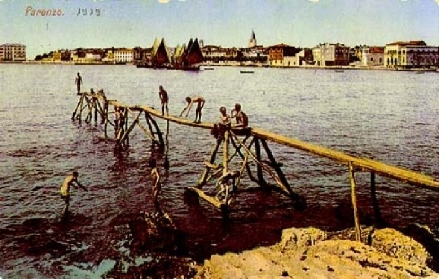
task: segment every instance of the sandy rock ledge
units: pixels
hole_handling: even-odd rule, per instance
[[[329,279],[342,278],[363,279],[379,278],[393,279],[418,278],[439,279],[439,274],[430,269],[427,265],[430,255],[422,245],[413,239],[393,229],[388,228],[375,230],[371,227],[362,229],[362,242],[353,241],[353,230],[348,230],[330,235],[324,231],[312,227],[301,229],[292,228],[283,230],[281,241],[277,244],[267,247],[260,247],[240,253],[227,253],[223,255],[214,255],[199,268],[195,278],[200,279],[255,278],[290,278]]]

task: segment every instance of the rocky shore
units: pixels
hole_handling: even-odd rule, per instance
[[[418,236],[423,234],[429,247],[425,247],[411,237],[389,228],[377,229],[370,227],[362,228],[362,242],[353,240],[355,234],[353,229],[335,233],[329,233],[316,228],[292,228],[283,230],[282,237],[279,243],[268,247],[260,247],[240,253],[227,253],[223,255],[214,255],[200,266],[195,278],[199,279],[204,278],[301,278],[319,279],[340,278],[364,279],[377,278],[395,279],[412,278],[439,278],[439,274],[434,271],[431,267],[435,265],[434,259],[429,251],[437,249],[439,241],[434,238],[429,229],[418,225],[410,226],[407,231]]]
[[[314,227],[284,229],[280,241],[272,246],[260,247],[238,253],[226,253],[222,255],[212,255],[207,259],[197,262],[189,255],[184,237],[167,214],[155,214],[145,213],[133,219],[128,224],[116,226],[125,244],[116,250],[128,252],[116,256],[112,269],[102,277],[107,278],[194,278],[198,279],[281,278],[302,278],[323,279],[344,278],[361,279],[380,278],[393,279],[418,278],[439,279],[438,264],[439,242],[429,228],[419,225],[411,225],[402,232],[391,228],[362,227],[361,241],[356,241],[354,228],[336,232],[327,232]]]

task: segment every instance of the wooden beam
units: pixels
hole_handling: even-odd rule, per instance
[[[206,166],[201,177],[200,178],[198,182],[197,186],[200,190],[205,184],[207,179],[207,175],[209,174],[211,168],[207,166]],[[217,152],[222,141],[222,139],[218,139],[217,138],[216,143],[211,153],[210,161],[209,163],[213,165],[214,165]]]
[[[219,209],[222,209],[227,206],[226,204],[220,201],[215,197],[210,196],[204,193],[202,190],[195,187],[188,187],[187,189],[192,191],[196,193],[201,198],[205,200]]]
[[[383,176],[418,185],[434,190],[439,191],[439,182],[433,177],[387,164],[377,161],[369,159],[356,157],[320,146],[273,133],[257,128],[252,128],[252,134],[256,135],[261,138],[275,142],[284,145],[296,148],[307,152],[313,154],[331,159],[347,165],[350,163],[355,167],[360,167],[366,170],[371,171]]]

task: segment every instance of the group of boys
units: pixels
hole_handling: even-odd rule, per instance
[[[241,105],[237,102],[231,112],[231,116],[227,115],[227,111],[225,107],[221,107],[219,111],[221,112],[220,119],[220,124],[227,125],[231,124],[231,119],[234,118],[236,119],[236,124],[234,127],[248,127],[248,118],[246,114],[241,110]],[[202,110],[206,101],[203,97],[197,96],[189,97],[189,96],[185,98],[187,104],[180,113],[180,117],[182,117],[185,111],[186,113],[185,117],[187,117],[195,102],[197,104],[194,123],[201,123]],[[166,109],[166,114],[169,115],[168,109],[168,105],[169,99],[167,91],[166,91],[161,84],[159,87],[159,95],[161,102],[162,115],[164,115]]]
[[[241,105],[237,103],[229,116],[225,107],[220,107],[220,118],[219,125],[231,126],[231,119],[236,118],[236,124],[234,127],[248,127],[248,117],[241,109]],[[74,184],[86,191],[88,191],[78,180],[79,173],[75,171],[66,177],[60,189],[61,198],[65,201],[65,206],[63,212],[63,217],[67,216],[70,203],[70,188]],[[194,96],[185,98],[187,104],[180,113],[181,118],[186,111],[185,117],[187,117],[195,102],[197,104],[194,123],[201,123],[202,110],[205,103],[205,98],[198,96]],[[153,198],[154,204],[156,204],[158,195],[161,189],[160,176],[156,166],[155,160],[151,164],[152,169],[151,174],[151,178],[153,182]],[[159,95],[161,102],[162,115],[164,115],[166,109],[166,114],[169,115],[168,110],[168,104],[169,98],[166,90],[160,84],[159,89]],[[234,179],[238,176],[235,174],[226,173],[219,181],[221,190],[218,194],[229,191],[224,187],[230,179],[236,180]],[[78,72],[75,82],[77,86],[77,92],[80,93],[80,86],[82,83],[82,79]],[[226,192],[226,201],[228,196]]]

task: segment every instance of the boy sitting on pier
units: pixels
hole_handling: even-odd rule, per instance
[[[233,126],[235,127],[242,127],[244,128],[248,126],[248,118],[246,114],[241,110],[241,106],[238,102],[237,104],[236,102],[235,107],[231,112],[231,118],[235,118],[236,120],[236,125]]]
[[[215,126],[213,128],[211,131],[211,135],[212,135],[217,139],[222,139],[226,130],[231,127],[231,119],[229,115],[227,113],[227,109],[223,106],[219,108],[220,114],[220,118],[218,123],[213,125]]]

